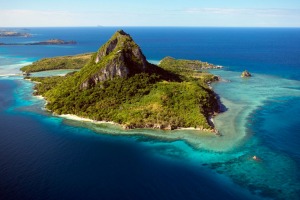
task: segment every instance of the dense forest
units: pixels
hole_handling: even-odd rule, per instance
[[[90,61],[92,54],[93,53],[85,53],[87,54],[82,54],[71,56],[62,56],[50,58],[45,58],[37,61],[29,65],[22,67],[20,70],[26,73],[30,73],[35,72],[50,70],[63,69],[80,69]]]

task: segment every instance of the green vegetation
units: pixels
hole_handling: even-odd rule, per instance
[[[49,70],[64,69],[79,69],[83,67],[86,63],[90,61],[92,54],[90,53],[85,53],[87,54],[82,54],[71,56],[64,56],[49,58],[42,59],[31,64],[23,67],[20,70],[27,73],[43,71]]]
[[[139,73],[129,78],[117,78],[100,83],[96,86],[83,91],[76,87],[72,87],[72,84],[65,85],[74,78],[73,76],[65,77],[30,78],[31,80],[41,82],[34,87],[37,91],[36,95],[43,95],[48,101],[47,108],[58,114],[73,114],[95,120],[113,121],[124,125],[130,128],[147,127],[168,128],[173,129],[179,127],[193,127],[209,129],[211,128],[207,121],[207,116],[212,113],[212,107],[216,111],[218,106],[214,94],[208,87],[203,85],[201,81],[185,82],[174,82],[160,81],[156,74]]]
[[[200,79],[205,83],[218,80],[218,77],[215,76],[210,73],[201,70],[209,69],[213,69],[220,68],[220,66],[215,66],[215,65],[197,60],[191,60],[175,59],[171,57],[166,57],[160,61],[159,66],[160,67],[166,70],[174,73],[180,75],[180,78],[187,81],[195,79]]]
[[[30,79],[32,81],[36,82],[34,95],[44,95],[47,91],[51,89],[64,79],[65,77],[58,76],[50,77],[31,77],[29,78],[28,76],[24,78],[26,79]]]
[[[73,114],[78,116],[100,121],[113,121],[123,125],[127,128],[149,128],[172,129],[180,127],[192,127],[203,129],[214,130],[208,121],[208,117],[219,111],[217,98],[213,91],[208,87],[207,82],[216,79],[212,74],[195,71],[188,66],[183,66],[179,69],[176,67],[176,61],[172,61],[174,64],[170,66],[162,61],[159,67],[148,63],[145,58],[141,53],[139,48],[133,41],[130,36],[122,32],[117,32],[113,37],[94,54],[86,66],[79,71],[68,75],[64,77],[56,77],[38,78],[28,77],[33,81],[39,82],[35,87],[36,95],[41,95],[45,97],[47,101],[47,108],[57,114]]]
[[[221,66],[217,66],[209,63],[200,61],[201,60],[193,60],[177,59],[170,57],[166,57],[160,61],[159,66],[176,73],[181,73],[193,71],[208,69],[213,69],[222,68]]]

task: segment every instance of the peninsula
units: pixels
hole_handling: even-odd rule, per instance
[[[59,39],[50,39],[50,40],[38,42],[32,43],[28,43],[28,45],[58,45],[73,44],[77,44],[77,42],[72,40],[70,41],[66,41]]]
[[[67,69],[80,69],[87,64],[90,60],[92,56],[92,53],[84,53],[86,54],[81,54],[70,56],[62,56],[50,58],[44,58],[33,63],[29,65],[25,66],[20,69],[23,73],[27,74],[28,73],[44,71],[48,70]]]
[[[35,84],[35,95],[42,95],[47,101],[46,108],[57,115],[70,114],[97,121],[112,121],[121,125],[125,128],[139,128],[176,129],[182,127],[191,127],[208,131],[215,132],[214,125],[210,122],[210,118],[215,114],[219,112],[218,96],[214,93],[207,83],[216,80],[215,76],[209,73],[201,71],[198,66],[196,71],[194,66],[175,59],[168,57],[162,60],[158,66],[150,63],[146,59],[140,48],[133,40],[130,35],[121,30],[115,33],[97,52],[92,54],[88,61],[81,70],[74,72],[63,77],[26,77],[41,84]],[[29,72],[31,67],[39,65],[43,61],[39,61],[30,67],[21,68],[24,71]],[[210,68],[214,68],[212,64]]]
[[[0,31],[0,37],[31,37],[31,34],[27,33],[24,33],[12,31]]]
[[[0,45],[23,45],[21,46],[28,45],[72,45],[77,44],[77,42],[72,40],[70,41],[66,41],[58,39],[52,39],[48,40],[39,42],[25,43],[0,43]]]

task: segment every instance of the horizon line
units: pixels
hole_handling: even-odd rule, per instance
[[[120,26],[108,26],[100,25],[96,25],[94,26],[0,26],[0,30],[2,28],[118,28],[122,27],[135,28],[300,28],[300,26],[158,26],[160,25],[156,26],[124,26],[118,25]]]

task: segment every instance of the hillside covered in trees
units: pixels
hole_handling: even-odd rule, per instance
[[[100,121],[112,121],[120,124],[127,128],[146,128],[175,129],[179,127],[193,127],[202,130],[214,131],[214,127],[209,120],[210,117],[219,111],[218,100],[216,95],[206,83],[219,79],[213,75],[194,68],[190,64],[186,65],[180,60],[167,58],[161,62],[158,66],[148,63],[140,48],[133,40],[130,35],[121,30],[115,33],[108,42],[103,45],[96,53],[92,54],[89,60],[80,71],[69,74],[64,77],[27,77],[33,81],[41,82],[35,86],[36,91],[35,95],[42,95],[47,101],[46,108],[57,114],[71,114],[90,119]],[[43,62],[35,62],[36,65]],[[26,70],[30,70],[29,66]]]

